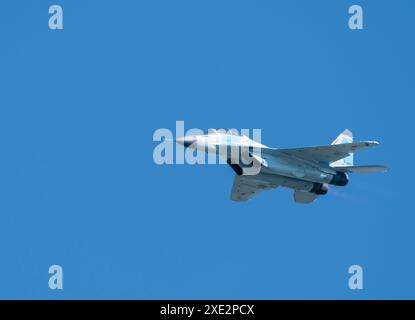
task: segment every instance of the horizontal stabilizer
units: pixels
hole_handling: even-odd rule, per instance
[[[367,166],[349,166],[333,167],[335,170],[348,173],[363,173],[380,172],[384,172],[388,170],[388,167],[381,165],[369,165]]]
[[[308,204],[313,202],[318,196],[317,194],[303,191],[297,190],[295,190],[294,193],[294,198],[295,202],[299,203]]]

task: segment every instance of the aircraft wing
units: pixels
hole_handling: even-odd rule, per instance
[[[333,162],[345,158],[351,153],[363,148],[377,146],[379,143],[375,141],[362,141],[364,142],[348,143],[319,146],[298,148],[280,149],[263,148],[261,151],[262,153],[267,154],[274,156],[279,156],[284,155],[316,162],[318,163],[322,162],[327,163]]]
[[[235,175],[235,176],[231,193],[231,200],[241,202],[249,200],[257,194],[262,191],[267,190],[278,187],[276,184],[261,180],[259,175],[245,175],[247,176],[239,175]]]
[[[275,183],[271,183],[267,181],[262,180],[256,176],[242,176],[235,175],[233,186],[231,194],[231,200],[239,202],[247,201],[262,191],[271,189],[279,187]],[[300,203],[308,204],[313,202],[319,195],[310,192],[295,190],[294,193],[294,198],[295,202]]]

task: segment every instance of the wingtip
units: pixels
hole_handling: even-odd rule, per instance
[[[377,141],[364,141],[365,145],[368,147],[375,147],[381,144]]]

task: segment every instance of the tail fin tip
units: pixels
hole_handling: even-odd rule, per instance
[[[353,136],[352,132],[348,129],[346,128],[342,133],[342,134],[347,136],[353,140]]]
[[[348,143],[352,143],[353,141],[353,136],[352,132],[348,129],[345,129],[342,133],[338,135],[336,139],[332,142],[332,145],[339,144]]]

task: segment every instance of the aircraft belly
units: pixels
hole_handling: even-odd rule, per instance
[[[325,183],[330,183],[334,175],[332,175],[319,169],[300,161],[296,161],[292,159],[277,158],[268,156],[265,159],[268,165],[264,171],[271,174],[279,175],[312,182]]]
[[[261,173],[258,178],[265,181],[278,185],[289,188],[302,191],[310,191],[314,186],[314,182],[312,182],[300,179],[293,178],[281,175]]]

